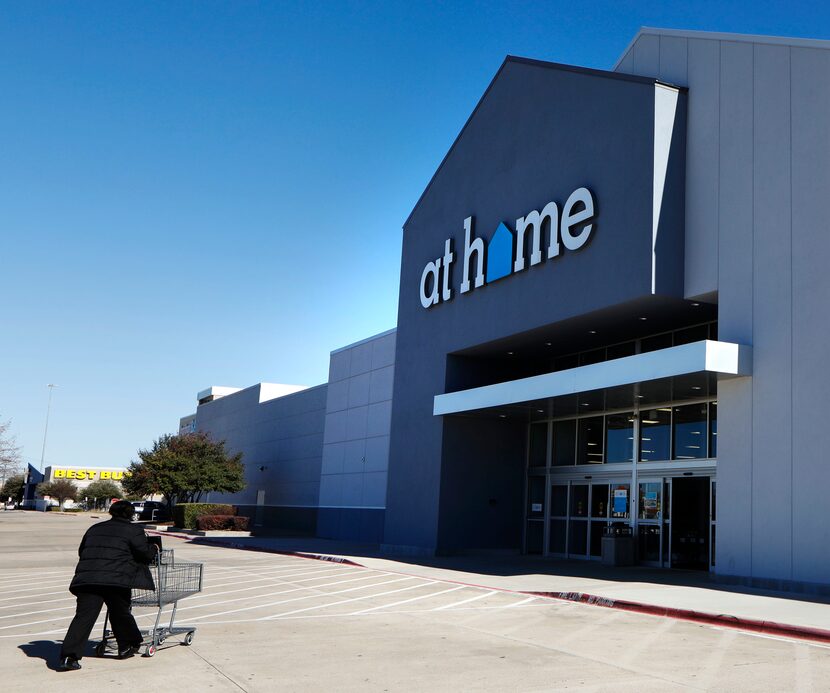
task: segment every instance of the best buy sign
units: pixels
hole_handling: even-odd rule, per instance
[[[97,479],[104,480],[120,481],[128,473],[123,470],[103,469],[63,468],[52,468],[52,479],[69,479],[93,481]]]
[[[462,271],[463,278],[458,291],[463,294],[526,268],[541,264],[544,259],[553,260],[567,251],[577,251],[587,244],[595,229],[595,203],[592,193],[584,186],[573,191],[562,207],[561,216],[558,204],[552,200],[540,210],[533,210],[516,220],[515,233],[503,222],[499,224],[486,247],[482,238],[474,238],[473,216],[464,219],[465,238]],[[423,307],[427,308],[452,298],[451,270],[455,257],[452,238],[445,240],[443,256],[427,263],[422,273],[420,283],[420,299]],[[525,256],[527,236],[531,239],[528,262]],[[546,249],[543,253],[543,242],[547,235]]]

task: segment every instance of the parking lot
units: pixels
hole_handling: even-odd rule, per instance
[[[172,538],[165,541],[179,559],[205,562],[204,592],[181,601],[177,621],[198,628],[192,646],[186,648],[169,639],[153,658],[139,657],[124,661],[86,656],[80,672],[58,673],[49,669],[74,610],[74,599],[66,589],[73,571],[79,538],[94,519],[83,516],[14,512],[0,514],[0,669],[6,691],[31,691],[42,685],[72,692],[129,683],[142,687],[221,691],[410,690],[436,691],[479,690],[651,690],[798,691],[830,690],[830,647],[561,601],[407,574],[405,564],[398,570],[379,570],[289,556],[196,545]],[[141,628],[151,623],[154,611],[136,610]]]

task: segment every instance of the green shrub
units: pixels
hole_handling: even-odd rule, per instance
[[[236,508],[228,504],[198,503],[179,503],[173,509],[173,519],[176,527],[190,529],[195,529],[197,518],[203,515],[236,515]]]
[[[197,518],[197,528],[202,531],[213,530],[248,531],[250,518],[230,515],[203,515]]]

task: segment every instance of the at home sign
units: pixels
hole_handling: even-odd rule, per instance
[[[546,204],[541,211],[534,210],[515,220],[515,233],[504,223],[500,223],[486,247],[483,239],[474,237],[474,219],[471,215],[464,220],[465,233],[462,274],[459,292],[463,294],[524,269],[558,257],[566,251],[576,251],[586,245],[595,229],[595,204],[592,192],[583,186],[571,193],[561,210],[555,200]],[[420,296],[422,307],[427,308],[452,298],[451,270],[455,257],[452,238],[445,240],[443,256],[426,263],[420,281]],[[530,240],[530,247],[526,248],[528,236]],[[525,257],[529,249],[529,258]]]

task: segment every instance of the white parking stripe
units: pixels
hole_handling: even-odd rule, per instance
[[[190,600],[201,599],[213,597],[231,593],[235,593],[272,588],[273,584],[265,584],[239,589],[228,590],[220,592],[214,592],[209,589],[199,594],[188,598]],[[300,580],[284,581],[285,584],[292,584],[317,580],[326,579],[332,576],[337,576],[347,574],[343,573],[332,574],[330,573],[325,575],[321,575],[317,577],[307,578]]]
[[[255,582],[269,581],[276,582],[287,582],[283,577],[291,577],[315,574],[323,575],[336,574],[342,574],[349,571],[342,571],[336,572],[327,570],[323,571],[319,570],[295,572],[280,577],[270,576],[266,576],[255,578],[248,580],[236,580],[229,582],[220,583],[215,585],[210,585],[205,589],[210,589],[232,585],[243,585]]]
[[[249,611],[255,609],[264,609],[273,606],[321,596],[318,592],[317,594],[307,595],[287,600],[282,600],[265,604],[258,604],[248,607],[212,614],[205,615],[196,617],[189,620],[194,621],[224,615],[230,613],[237,613],[243,611]],[[393,583],[407,580],[416,579],[415,576],[406,576],[408,577],[398,578],[378,583],[350,588],[329,593],[329,595],[339,594]],[[268,617],[263,617],[257,620],[266,620]]]
[[[62,634],[66,632],[66,628],[61,628],[35,632],[8,634],[0,635],[0,639],[28,637]],[[329,613],[331,614],[320,614],[292,616],[287,616],[277,620],[330,619],[348,617],[350,614]],[[211,625],[243,624],[245,623],[262,622],[261,618],[237,619],[210,621],[200,621],[200,626]],[[403,609],[391,611],[376,611],[364,615],[368,617],[386,616],[390,614],[424,614],[428,611],[415,609]],[[540,602],[525,605],[521,608],[560,608],[565,605]],[[477,607],[456,608],[452,611],[478,611],[497,610],[504,607],[485,606]],[[93,628],[93,634],[100,632],[103,625],[103,620],[99,620]],[[155,612],[136,616],[139,618],[144,617],[155,619]],[[804,645],[827,648],[826,646],[804,641]],[[162,622],[166,615],[169,621],[170,611],[162,613]],[[745,635],[761,635],[756,633],[741,631]]]
[[[528,598],[518,602],[512,603],[498,608],[511,608],[518,607],[538,599],[536,596],[532,596]]]
[[[268,617],[262,620],[274,620],[294,614],[326,608],[352,602],[369,599],[412,590],[422,587],[424,585],[414,585],[408,587],[387,591],[381,593],[361,596],[338,601],[286,612]]]
[[[444,610],[451,609],[457,606],[479,600],[487,597],[497,593],[497,591],[493,590],[488,592],[481,594],[475,596],[458,602],[443,606],[432,609],[431,611],[439,611]]]
[[[22,615],[28,616],[40,613],[47,613],[55,611],[62,611],[75,608],[74,604],[64,607],[57,607],[49,609],[38,610],[34,611],[28,611],[24,614],[13,614],[0,616],[0,619],[18,618]]]
[[[17,576],[14,578],[8,578],[0,583],[0,592],[7,587],[12,587],[21,584],[31,583],[32,580],[51,581],[70,577],[74,574],[74,570],[70,570],[57,573],[50,573],[36,574],[25,576]]]
[[[35,596],[46,596],[58,594],[66,594],[68,591],[68,584],[66,589],[61,590],[49,592],[45,592]],[[20,595],[22,596],[8,597],[0,598],[0,601],[8,601],[13,600],[26,599],[28,595]]]
[[[238,599],[224,600],[216,602],[202,603],[188,606],[178,607],[178,612],[194,609],[204,609],[217,604],[239,601],[243,601],[255,598],[261,598],[301,591],[315,589],[315,590],[332,585],[343,584],[377,578],[377,575],[364,575],[359,577],[336,581],[331,583],[320,585],[295,587],[291,589],[283,590],[263,595],[256,595],[243,597]],[[18,627],[23,627],[45,623],[62,621],[72,619],[72,614],[55,618],[41,620],[32,622],[18,623],[0,627],[0,630],[6,630]],[[136,618],[155,618],[157,607],[148,606],[143,608],[153,609],[153,611],[148,613],[135,613]],[[325,596],[326,593],[320,593],[318,592],[301,598],[307,598]],[[32,613],[38,612],[28,612],[25,614],[17,614],[16,616],[28,617]],[[162,611],[162,616],[169,615],[170,610]],[[286,582],[285,585],[291,585],[295,583]],[[62,610],[72,609],[75,607],[68,607]],[[359,587],[351,589],[363,589],[363,587]],[[249,608],[259,608],[257,605]],[[208,596],[217,596],[215,595],[205,595]]]
[[[18,604],[0,605],[0,609],[8,609],[19,608],[22,606],[30,606],[48,603],[51,603],[64,601],[75,600],[75,596],[69,596],[67,597],[59,598],[48,600],[43,600],[31,602],[27,602],[26,604]]]
[[[465,589],[465,585],[460,585],[451,588],[404,600],[388,604],[381,605],[348,614],[349,615],[363,615],[378,610],[391,608],[396,606],[434,597],[439,595],[456,591],[461,589]],[[436,584],[436,580],[432,582],[427,584]]]
[[[253,598],[264,598],[294,592],[306,590],[318,590],[324,587],[361,581],[378,577],[377,576],[366,576],[347,579],[321,585],[304,586],[295,588],[278,591],[261,595],[248,596],[235,599],[223,600],[195,605],[181,607],[177,608],[179,612],[197,608],[205,608],[220,604],[249,600]],[[323,596],[327,593],[319,593],[315,596]]]
[[[47,583],[25,583],[27,587],[16,586],[12,589],[4,590],[0,590],[0,594],[9,595],[19,593],[37,591],[57,587],[63,585],[68,587],[71,581],[71,576],[57,581],[51,581]]]

